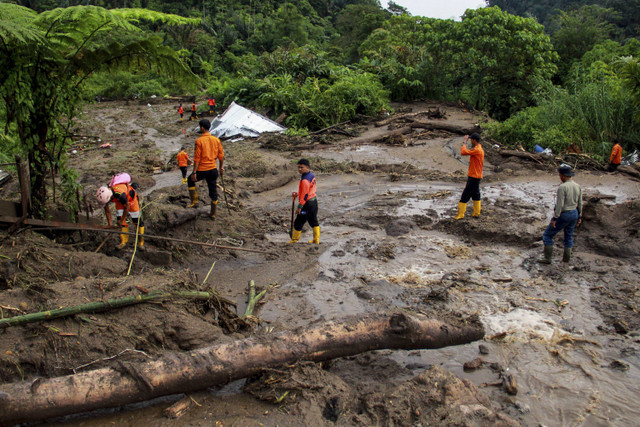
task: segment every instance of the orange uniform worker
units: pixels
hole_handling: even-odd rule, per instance
[[[299,183],[299,191],[292,194],[293,200],[297,197],[299,203],[296,212],[297,215],[294,222],[294,228],[292,234],[290,243],[296,243],[300,238],[304,224],[307,221],[312,228],[313,238],[309,243],[319,244],[320,230],[318,219],[317,220],[318,207],[316,195],[316,179],[314,175],[310,170],[310,162],[306,159],[300,159],[297,164],[299,173],[301,174],[301,179]]]
[[[184,111],[182,104],[180,104],[178,110],[178,112],[180,116],[180,121],[184,120],[183,119]]]
[[[103,186],[99,188],[96,196],[100,205],[104,207],[108,225],[113,226],[109,202],[114,201],[116,209],[116,224],[121,226],[121,232],[126,234],[120,234],[120,243],[116,249],[122,249],[126,247],[129,239],[129,228],[126,221],[127,215],[138,228],[138,248],[144,250],[144,225],[140,215],[141,213],[138,196],[135,188],[128,183],[122,183],[112,186],[114,187]]]
[[[213,97],[209,97],[208,101],[209,109],[209,114],[212,115],[213,115],[215,104],[215,100]]]
[[[223,163],[225,158],[223,148],[220,139],[210,134],[209,130],[211,125],[209,120],[203,118],[199,123],[201,135],[196,141],[195,146],[193,164],[193,173],[189,175],[187,183],[191,202],[190,207],[197,207],[198,203],[198,195],[196,183],[202,180],[206,180],[211,200],[211,206],[210,217],[214,220],[216,213],[216,209],[218,201],[217,186],[217,178],[224,173]],[[218,170],[217,163],[220,165]]]
[[[197,111],[197,107],[195,102],[193,102],[191,108],[191,115],[189,120],[192,121],[190,120],[196,119],[197,121],[198,117],[196,111]]]
[[[468,177],[466,185],[458,205],[458,213],[455,219],[460,219],[464,218],[469,199],[473,199],[473,217],[479,217],[481,212],[481,195],[479,186],[483,175],[483,166],[485,153],[480,143],[480,136],[477,132],[470,135],[466,135],[461,150],[462,155],[470,156],[470,161],[468,171]],[[469,150],[464,144],[470,139],[473,147]]]
[[[609,165],[607,169],[608,172],[614,172],[618,167],[621,163],[622,155],[622,148],[617,139],[613,139],[614,145],[611,152]]]
[[[185,184],[187,183],[187,166],[189,165],[190,161],[188,154],[186,152],[184,147],[182,147],[180,152],[176,155],[176,158],[177,162],[182,174],[182,183]]]

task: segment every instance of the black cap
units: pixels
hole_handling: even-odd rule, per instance
[[[572,177],[576,174],[575,173],[573,169],[570,165],[566,164],[561,164],[558,170],[559,173],[567,177]]]
[[[304,165],[308,167],[310,166],[310,163],[308,159],[302,158],[296,163],[299,165]]]
[[[475,133],[472,133],[469,137],[469,138],[474,140],[480,142],[480,136],[479,134],[474,132]]]

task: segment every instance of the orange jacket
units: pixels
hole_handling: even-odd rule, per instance
[[[622,149],[621,145],[616,143],[613,147],[612,150],[610,158],[610,162],[613,164],[619,164],[621,163],[622,153]]]
[[[468,150],[464,144],[461,148],[461,154],[470,156],[470,161],[468,171],[468,175],[469,177],[481,179],[483,176],[483,166],[485,153],[481,145],[477,144],[474,148]]]
[[[306,204],[306,202],[316,197],[316,180],[314,174],[310,172],[306,172],[306,173],[302,175],[299,185],[298,198],[299,196],[299,203],[298,207],[301,208]]]
[[[215,99],[211,98],[209,98],[208,103],[209,106],[215,106]]]
[[[189,157],[187,153],[183,150],[181,150],[177,155],[176,157],[178,162],[178,166],[181,167],[185,167],[187,166],[189,161]]]
[[[122,210],[125,208],[123,202],[125,196],[127,201],[128,205],[129,212],[138,212],[140,209],[137,194],[135,190],[128,184],[118,184],[112,187],[113,195],[112,199],[114,202],[117,210]]]
[[[193,103],[191,107],[191,111],[196,111],[197,108],[195,103]]]
[[[185,113],[184,112],[184,110],[182,106],[181,105],[178,109],[178,113],[181,114]]]
[[[196,140],[193,162],[197,164],[197,171],[205,171],[215,169],[217,168],[216,160],[224,160],[224,154],[222,145],[220,139],[212,135],[208,132],[206,132]]]

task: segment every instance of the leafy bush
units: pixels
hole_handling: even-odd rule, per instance
[[[190,91],[179,83],[165,77],[161,77],[155,74],[136,74],[125,71],[110,74],[104,73],[97,73],[88,80],[86,96],[87,99],[94,99],[98,97],[110,99],[126,99],[145,98],[154,95],[161,97],[171,94],[184,93]]]
[[[622,90],[621,80],[615,76],[603,75],[598,80],[589,80],[589,73],[582,73],[583,78],[574,80],[572,86],[567,89],[555,88],[546,94],[537,107],[533,107],[520,111],[501,123],[495,122],[486,126],[491,136],[497,140],[509,144],[522,144],[525,148],[530,150],[537,144],[543,147],[550,147],[555,152],[560,152],[573,143],[577,144],[583,152],[602,155],[609,141],[616,138],[629,147],[636,143],[640,135],[634,116],[635,108],[629,92]]]

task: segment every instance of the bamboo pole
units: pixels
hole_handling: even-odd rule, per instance
[[[38,226],[35,230],[43,230],[41,229],[52,230],[81,231],[91,231],[116,234],[127,234],[130,236],[135,236],[135,232],[124,233],[119,230],[115,230],[110,228],[102,227],[89,226],[81,224],[77,224],[63,223],[63,225],[58,225],[54,222],[30,219],[26,219],[24,223],[28,225]],[[187,240],[147,234],[144,234],[145,239],[154,239],[202,246],[213,247],[221,249],[234,250],[257,253],[268,253],[266,251],[214,244],[210,243]]]
[[[214,292],[192,291],[181,291],[176,293],[162,292],[155,292],[144,295],[138,295],[126,297],[118,299],[111,299],[104,301],[97,301],[74,306],[34,313],[2,319],[0,319],[0,329],[20,325],[74,315],[76,314],[101,312],[137,304],[165,299],[174,299],[178,298],[204,300],[216,298],[231,305],[235,304],[222,298]]]
[[[248,304],[245,310],[243,317],[247,317],[253,315],[253,312],[258,301],[267,293],[267,288],[261,292],[256,296],[255,289],[255,284],[252,279],[249,283],[249,291]]]
[[[127,365],[126,369],[108,367],[61,377],[9,384],[0,384],[0,425],[22,423],[138,402],[172,394],[187,393],[254,375],[264,370],[305,360],[318,362],[380,349],[432,349],[469,343],[483,338],[484,332],[480,324],[475,323],[453,326],[434,319],[398,313],[391,315],[374,315],[353,317],[340,322],[332,322],[306,329],[287,331],[280,334],[255,337],[181,353],[170,353],[157,360]]]

